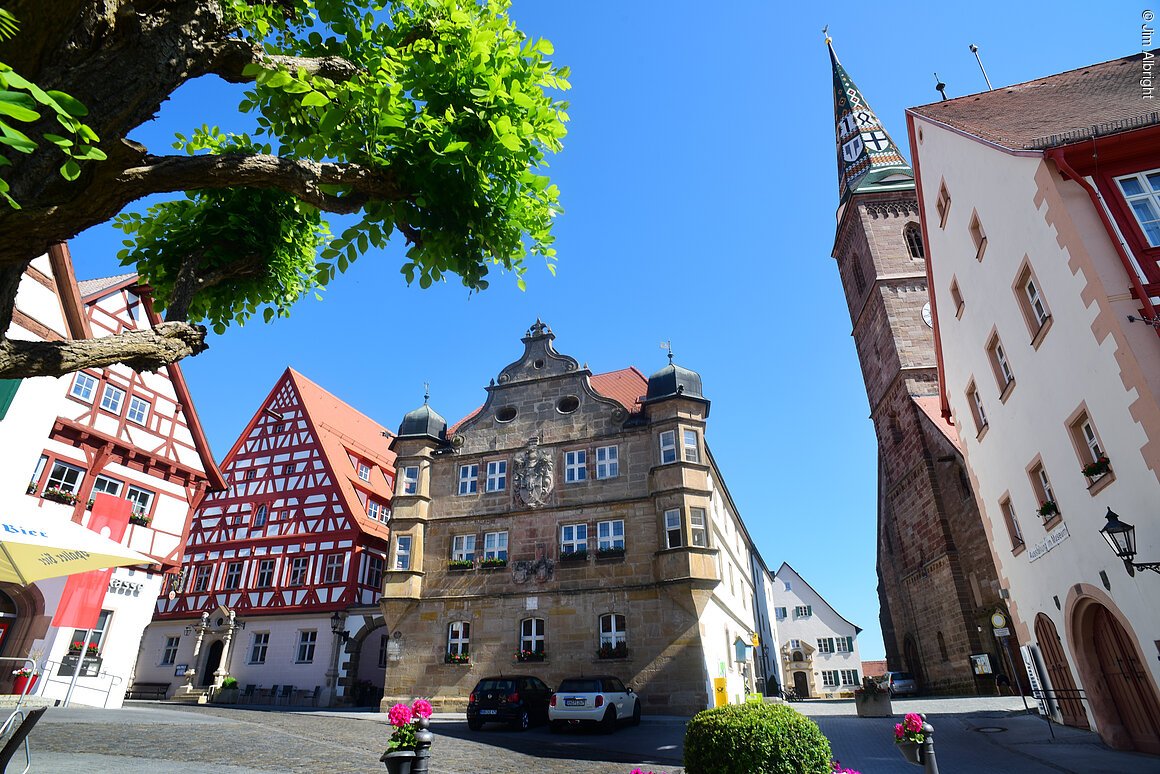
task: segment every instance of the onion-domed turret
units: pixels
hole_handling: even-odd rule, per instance
[[[702,392],[702,383],[700,375],[696,372],[673,363],[671,349],[669,355],[669,364],[649,377],[645,400],[645,404],[676,397],[701,401],[708,403]]]
[[[447,443],[447,424],[445,419],[428,405],[429,393],[424,396],[423,405],[405,415],[399,429],[397,437],[401,439],[406,438],[428,438],[443,443]]]

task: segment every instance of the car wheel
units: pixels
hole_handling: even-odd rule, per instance
[[[529,713],[525,708],[517,717],[511,721],[511,729],[522,731],[529,729],[530,721]]]
[[[549,722],[550,733],[561,733],[564,729],[565,725],[564,721],[554,720]]]
[[[617,717],[615,707],[610,706],[606,712],[600,724],[601,732],[610,733],[616,729]]]
[[[473,731],[477,731],[481,730],[484,724],[483,720],[477,719],[468,719],[468,725],[469,729]]]
[[[641,708],[639,702],[640,701],[636,701],[634,707],[631,721],[633,726],[639,726],[641,721]]]

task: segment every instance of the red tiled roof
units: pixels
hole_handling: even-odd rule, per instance
[[[910,396],[914,402],[937,429],[941,431],[954,446],[961,451],[961,443],[955,426],[942,416],[939,396]]]
[[[1142,52],[1133,55],[1002,88],[912,108],[908,112],[933,120],[987,141],[1015,150],[1044,149],[1089,138],[1160,123],[1160,115],[1152,101],[1141,99]]]
[[[861,661],[862,673],[864,677],[876,677],[884,675],[887,671],[887,660]]]
[[[138,275],[134,272],[124,274],[102,278],[97,278],[88,280],[78,281],[77,286],[82,299],[88,299],[92,296],[107,291],[131,280],[135,283]]]

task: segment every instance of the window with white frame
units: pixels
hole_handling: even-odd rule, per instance
[[[1156,169],[1115,178],[1117,184],[1150,247],[1160,247],[1160,169]]]
[[[676,438],[676,432],[671,430],[659,433],[659,440],[660,460],[661,464],[668,464],[677,461]]]
[[[599,480],[613,478],[617,477],[619,473],[618,456],[618,446],[612,445],[610,446],[597,447],[595,451],[596,457],[596,478]]]
[[[817,649],[820,654],[829,654],[834,653],[834,638],[817,638]]]
[[[1017,515],[1011,502],[1010,498],[1006,498],[1000,502],[1000,507],[1008,530],[1013,552],[1025,546],[1025,543],[1021,528],[1018,521]]]
[[[801,649],[801,644],[800,640],[796,639],[789,639],[789,649]]]
[[[88,629],[75,629],[72,639],[68,642],[78,642],[83,643],[88,636],[90,649],[95,645],[98,652],[102,647],[104,638],[107,633],[112,614],[111,610],[101,610],[98,619],[96,627],[91,632],[91,636]]]
[[[266,524],[268,512],[268,506],[262,503],[256,510],[252,522],[252,526],[257,527],[261,527]]]
[[[132,504],[132,509],[135,514],[142,515],[148,514],[154,497],[154,493],[145,489],[131,485],[127,487],[126,497]]]
[[[987,350],[996,379],[1001,393],[1005,393],[1007,389],[1015,380],[1007,355],[997,335],[992,337],[988,345]]]
[[[98,475],[95,480],[93,485],[91,494],[94,495],[100,493],[108,494],[112,496],[119,496],[122,486],[122,482],[104,475]]]
[[[794,613],[795,618],[803,618],[812,616],[812,605],[803,605],[801,606],[795,606]]]
[[[418,488],[419,470],[419,466],[404,466],[402,473],[402,489],[401,493],[405,495],[412,495],[417,494]]]
[[[137,396],[131,396],[130,399],[126,416],[129,421],[144,425],[148,417],[150,406],[149,402]]]
[[[853,648],[853,637],[839,637],[835,638],[836,652],[841,653],[845,653],[852,652]]]
[[[307,578],[308,566],[309,558],[302,556],[295,556],[291,560],[287,583],[288,586],[296,586],[305,585]]]
[[[615,648],[626,644],[626,616],[619,614],[611,613],[600,616],[599,645]]]
[[[389,508],[371,497],[367,499],[367,514],[373,519],[385,523],[389,520]]]
[[[224,577],[223,588],[226,590],[235,590],[240,588],[243,569],[243,563],[239,561],[237,562],[230,562],[227,566],[227,570]]]
[[[1084,466],[1097,462],[1106,456],[1092,421],[1087,413],[1083,412],[1072,424],[1071,429],[1074,437],[1083,454],[1082,461]]]
[[[466,464],[459,467],[459,475],[458,494],[462,496],[467,495],[478,493],[478,480],[479,464]]]
[[[544,654],[545,638],[545,619],[533,618],[522,619],[520,629],[520,640],[519,649],[523,652]]]
[[[383,576],[385,564],[383,557],[376,555],[368,555],[366,567],[367,567],[365,585],[369,586],[381,592],[383,582]],[[409,549],[409,537],[408,539],[408,551]]]
[[[57,460],[52,467],[45,489],[53,488],[73,494],[77,492],[84,473],[84,469]]]
[[[561,525],[561,553],[563,554],[587,551],[587,524],[580,524]]]
[[[465,621],[457,621],[449,624],[448,633],[447,651],[449,655],[456,656],[465,656],[469,654],[470,646],[470,623]]]
[[[452,541],[452,551],[451,560],[473,561],[475,557],[475,548],[476,536],[472,534],[470,535],[454,535]]]
[[[259,560],[255,586],[258,588],[270,588],[273,584],[276,565],[276,560],[271,558]]]
[[[366,482],[370,482],[370,467],[360,460],[357,464],[357,474],[359,479]]]
[[[824,686],[831,687],[835,687],[839,685],[840,675],[838,670],[822,670],[822,681]]]
[[[508,531],[498,531],[494,532],[484,533],[483,554],[483,559],[491,559],[506,560],[508,556]]]
[[[343,579],[344,557],[340,552],[327,555],[324,567],[324,575],[323,582],[328,583],[338,583]]]
[[[203,592],[208,590],[212,575],[212,565],[205,564],[198,567],[194,583],[193,592]]]
[[[265,664],[268,650],[270,636],[269,632],[254,632],[249,658],[249,664]]]
[[[490,492],[496,492],[505,491],[507,484],[507,460],[498,460],[496,461],[488,461],[486,470],[487,472],[486,478],[485,491]]]
[[[397,535],[395,542],[395,557],[394,570],[409,570],[411,566],[411,559],[412,535]],[[367,585],[381,585],[379,584],[369,584],[369,580]]]
[[[1050,316],[1036,279],[1033,275],[1029,265],[1025,265],[1019,276],[1017,283],[1020,305],[1033,337],[1048,320]]]
[[[699,463],[700,459],[698,437],[698,433],[694,430],[687,429],[683,431],[683,456],[685,462]]]
[[[691,507],[689,511],[690,519],[690,525],[691,545],[698,547],[707,547],[707,537],[706,512],[704,508],[695,507]]]
[[[583,481],[587,479],[586,460],[586,450],[574,450],[565,452],[565,483],[575,483]]]
[[[315,655],[315,651],[317,640],[317,630],[301,630],[299,633],[299,639],[296,654],[295,663],[313,663]]]
[[[104,389],[100,405],[102,409],[116,414],[120,413],[121,406],[125,396],[125,391],[112,385],[106,385]]]
[[[968,404],[975,422],[977,433],[981,433],[987,427],[988,423],[986,414],[981,397],[973,380],[968,386],[967,391]]]
[[[847,686],[858,685],[860,682],[858,670],[854,669],[842,669],[840,672],[842,686]]]
[[[783,620],[787,618],[787,608],[783,606],[784,607],[774,607],[776,620]]]
[[[1031,482],[1041,509],[1049,502],[1055,506],[1054,513],[1050,511],[1040,514],[1047,520],[1059,513],[1058,503],[1055,498],[1054,492],[1042,461],[1034,466],[1030,472]]]
[[[666,539],[666,548],[676,548],[684,545],[683,532],[681,514],[680,509],[669,509],[664,512],[665,531]]]
[[[171,636],[166,638],[165,645],[163,649],[160,666],[171,666],[175,664],[180,644],[180,636]]]
[[[625,549],[624,530],[624,520],[611,520],[597,522],[597,551],[621,550]]]
[[[88,374],[82,373],[77,373],[70,391],[70,395],[86,402],[91,403],[97,386],[97,380]]]

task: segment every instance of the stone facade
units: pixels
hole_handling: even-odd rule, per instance
[[[706,708],[719,685],[734,700],[753,687],[752,649],[740,663],[732,652],[736,641],[752,642],[755,626],[752,545],[703,441],[710,403],[700,395],[699,376],[670,365],[679,387],[667,395],[641,397],[654,389],[635,368],[596,376],[553,349],[551,331],[537,323],[523,340],[525,354],[492,381],[484,407],[449,430],[427,407],[408,416],[393,443],[399,473],[394,502],[392,554],[381,605],[392,639],[388,657],[384,706],[422,694],[440,708],[461,710],[479,677],[499,673],[533,673],[553,687],[569,675],[609,673],[622,679],[640,692],[645,713],[684,714]],[[519,661],[517,650],[543,651],[543,660]],[[669,431],[677,445],[668,459],[660,441]],[[620,642],[622,648],[600,658],[601,646]],[[447,663],[452,652],[466,654],[466,663]],[[587,555],[564,550],[583,546]]]

